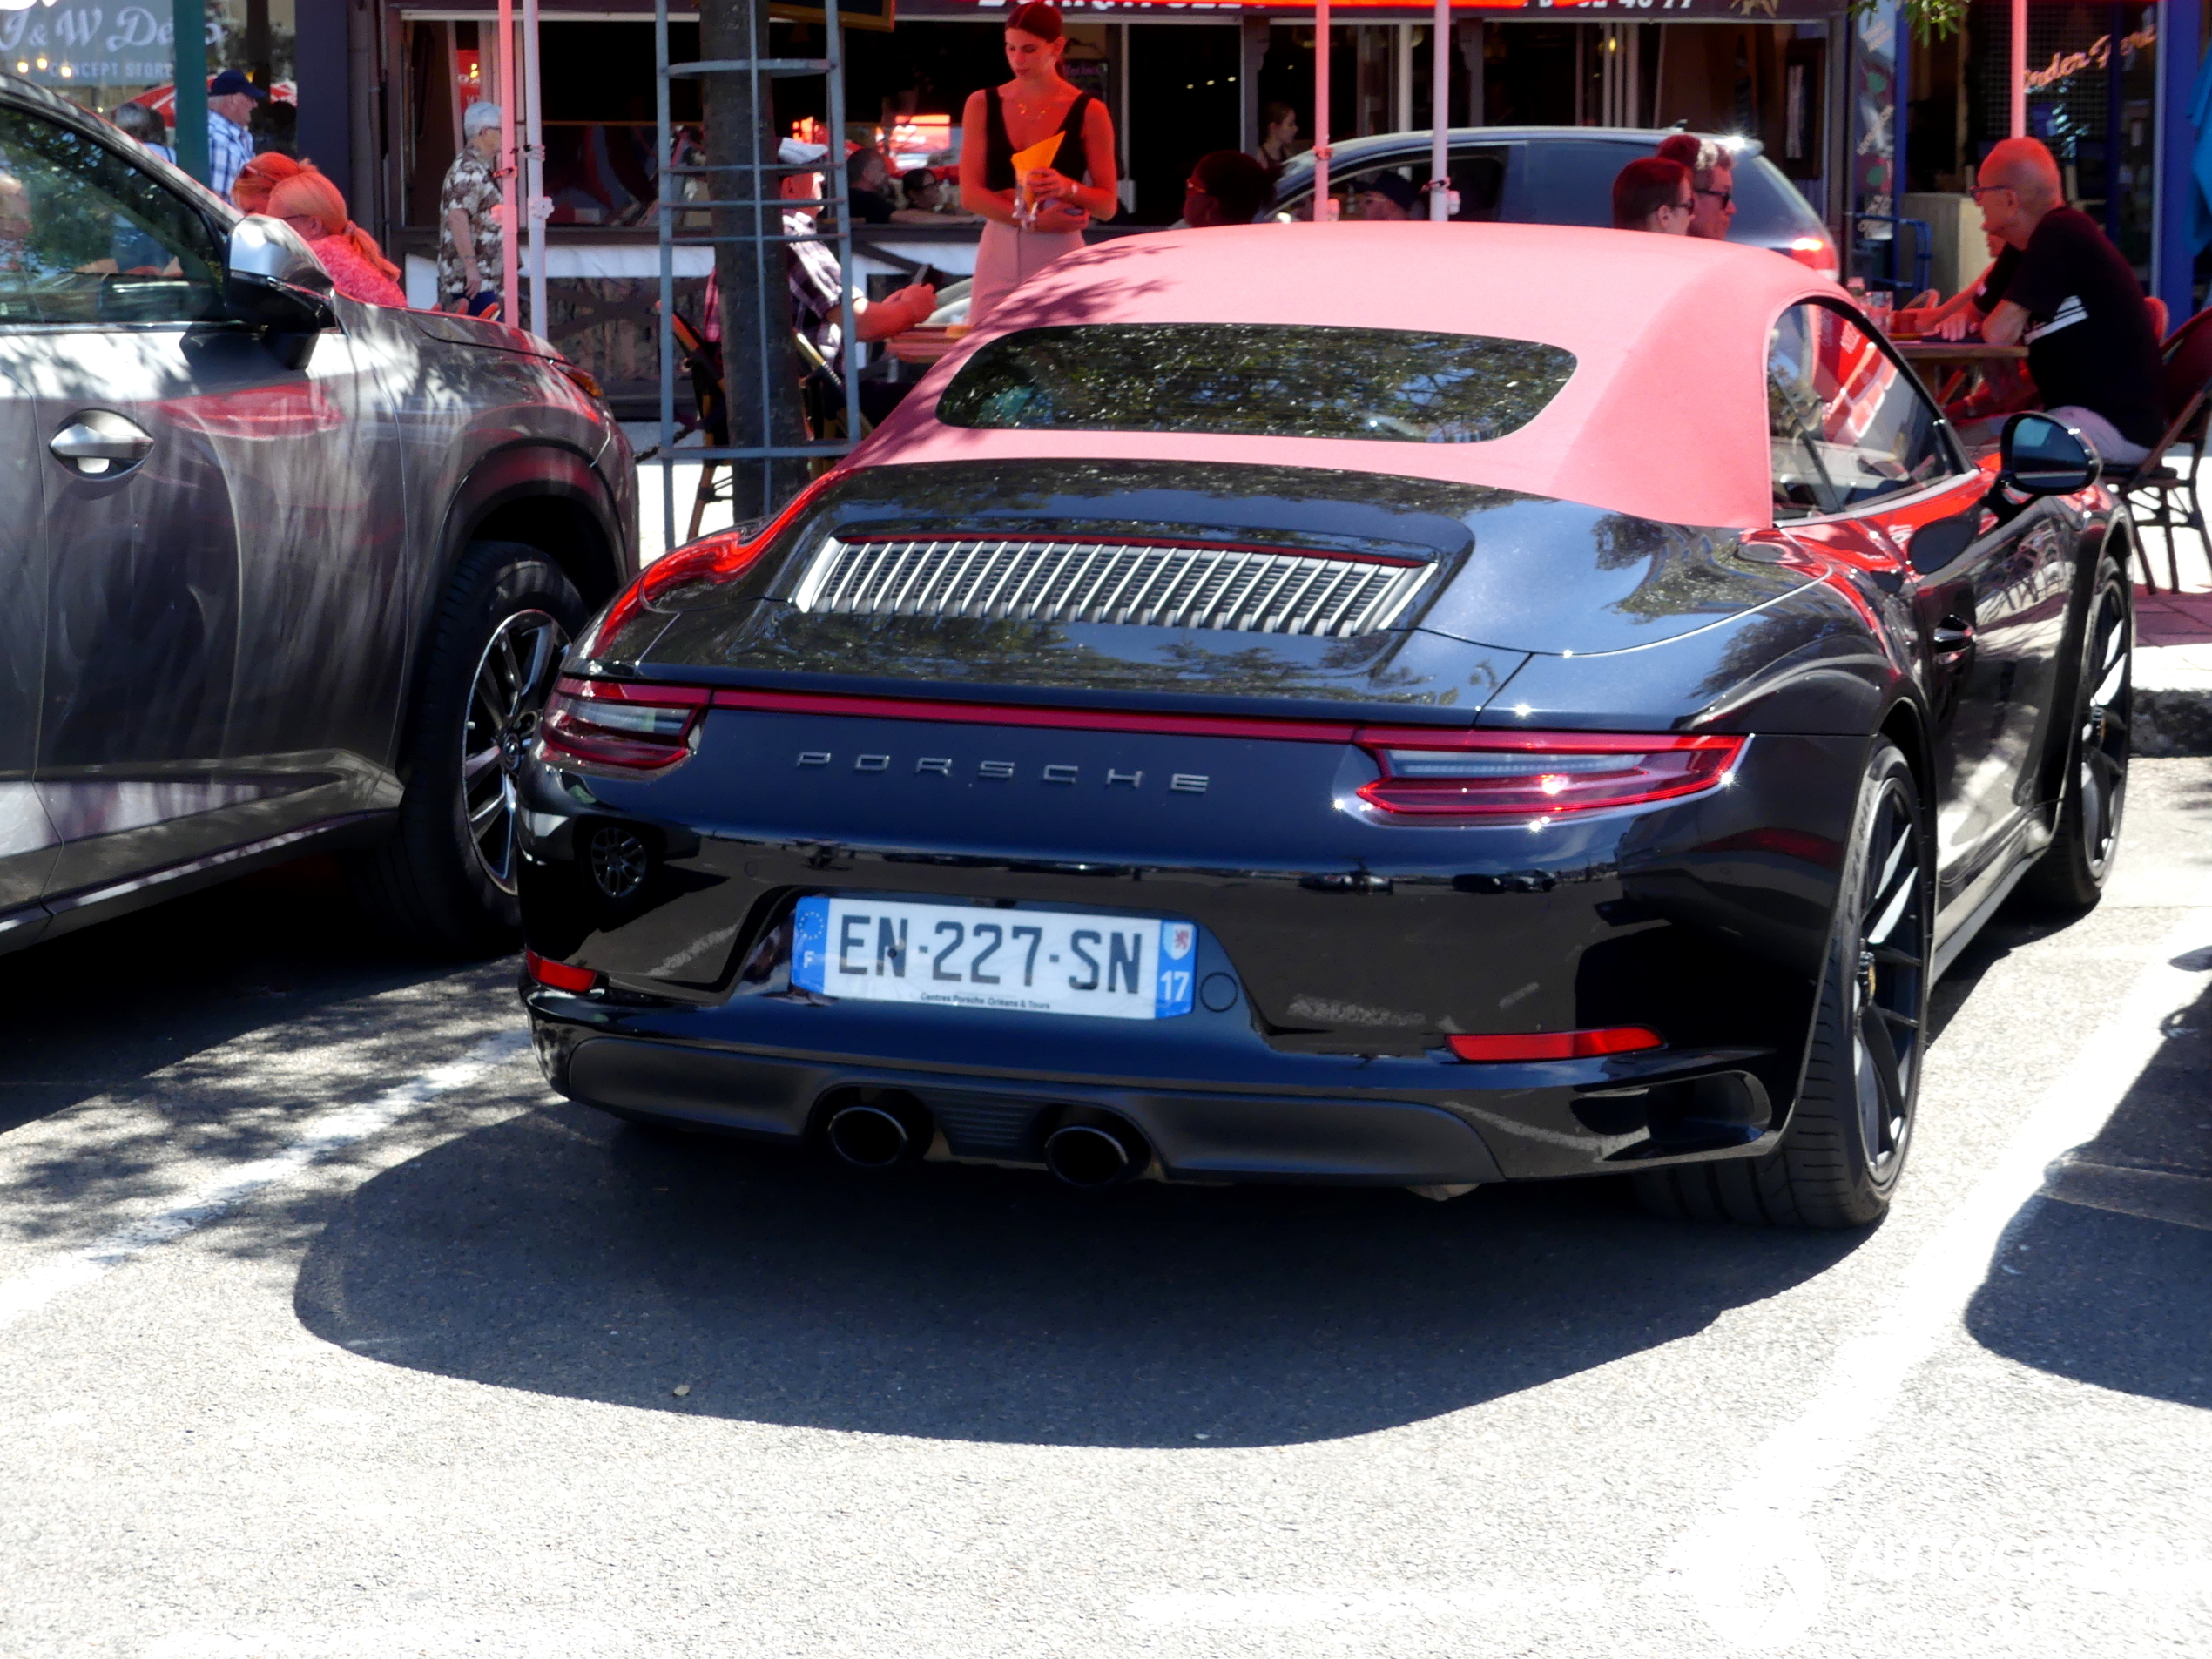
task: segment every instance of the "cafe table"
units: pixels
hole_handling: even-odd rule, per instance
[[[1996,344],[1977,341],[1949,341],[1934,338],[1907,338],[1892,340],[1899,354],[1928,380],[1939,404],[1948,404],[1959,395],[1968,376],[1983,366],[1995,362],[2024,361],[2028,354],[2026,346]]]

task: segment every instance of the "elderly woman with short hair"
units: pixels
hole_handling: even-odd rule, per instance
[[[494,303],[502,259],[501,196],[496,171],[504,117],[496,105],[481,101],[469,105],[463,117],[464,143],[445,176],[440,198],[437,305],[442,310],[483,315]]]

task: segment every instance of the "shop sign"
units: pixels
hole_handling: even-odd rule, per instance
[[[2062,84],[2086,70],[2107,68],[2111,60],[2112,37],[2108,35],[2099,37],[2083,51],[2063,55],[2054,54],[2047,68],[2028,71],[2024,83],[2030,91],[2042,91]],[[2144,29],[2124,37],[2119,44],[2123,68],[2132,68],[2135,55],[2154,46],[2156,37],[2155,26],[2147,19]]]
[[[171,8],[99,3],[96,0],[55,0],[52,4],[0,13],[0,65],[37,83],[64,90],[74,83],[103,87],[162,84],[172,78],[173,34]],[[212,18],[208,28],[211,45],[219,43],[221,24]]]
[[[1642,19],[1775,22],[1816,21],[1845,16],[1851,0],[1450,0],[1452,10],[1492,15],[1517,13],[1530,16],[1558,10]],[[1063,16],[1099,17],[1163,12],[1176,15],[1297,14],[1313,10],[1313,0],[1061,0]],[[1006,10],[1012,0],[907,0],[909,17],[939,18],[985,15]],[[1341,15],[1360,10],[1426,17],[1433,10],[1417,0],[1331,0],[1332,13]]]

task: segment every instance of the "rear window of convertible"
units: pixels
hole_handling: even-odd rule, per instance
[[[1507,435],[1535,418],[1565,384],[1577,363],[1572,353],[1551,345],[1511,339],[1371,328],[1263,324],[1084,324],[1028,329],[990,341],[968,361],[938,401],[937,418],[949,425],[971,428],[1116,430],[1444,443],[1478,442]]]

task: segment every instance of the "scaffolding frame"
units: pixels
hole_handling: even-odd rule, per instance
[[[658,158],[657,204],[659,291],[656,323],[659,391],[659,442],[655,459],[661,469],[664,549],[676,545],[675,469],[678,463],[726,464],[734,487],[739,467],[755,463],[761,469],[761,499],[774,514],[774,462],[788,460],[829,460],[850,453],[860,428],[849,187],[844,152],[846,120],[840,0],[824,0],[825,57],[779,58],[765,56],[765,8],[757,0],[745,0],[745,57],[671,62],[669,0],[655,0],[655,34]],[[795,329],[786,284],[766,255],[769,247],[819,241],[835,247],[839,268],[839,326],[846,438],[791,444],[676,448],[674,298],[674,251],[679,246],[742,246],[754,251],[759,304],[752,318],[735,318],[723,294],[721,338],[725,406],[737,432],[734,363],[738,347],[750,344],[763,371],[751,376],[758,401],[756,433],[772,435],[779,391],[790,397],[798,388],[778,388],[765,372],[776,330]],[[756,129],[742,161],[723,165],[676,166],[671,91],[672,80],[732,74],[747,76]],[[828,152],[818,162],[792,164],[765,159],[757,139],[775,125],[770,84],[776,79],[812,76],[825,78]],[[749,215],[750,230],[727,235],[690,233],[678,226],[680,214],[734,209]],[[780,180],[787,175],[819,172],[827,182],[821,198],[799,201],[781,197]],[[813,209],[831,220],[799,233],[784,229],[786,211]],[[689,176],[705,179],[710,199],[688,201],[677,193]],[[736,173],[742,194],[724,199],[717,173]]]

